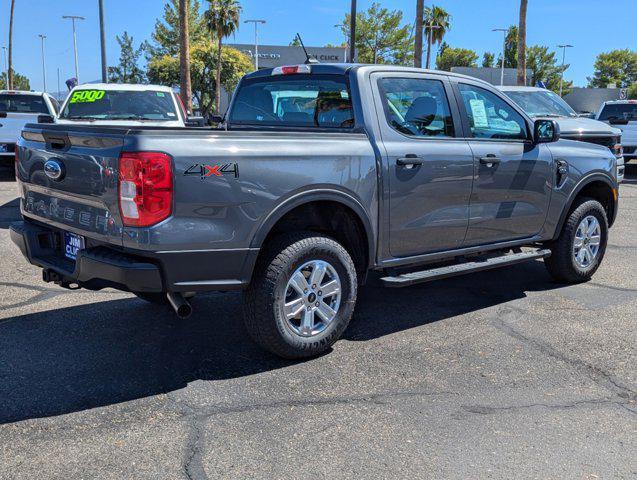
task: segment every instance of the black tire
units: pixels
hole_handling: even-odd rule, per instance
[[[596,200],[589,198],[582,198],[577,200],[565,222],[559,237],[556,241],[549,245],[552,255],[545,260],[545,264],[552,277],[557,281],[563,283],[579,283],[589,280],[600,266],[605,253],[608,237],[608,222],[606,213],[603,206]],[[593,261],[585,268],[577,264],[573,254],[574,244],[578,226],[588,215],[596,218],[601,228],[599,249]]]
[[[277,237],[270,242],[257,263],[251,284],[245,295],[245,312],[244,319],[247,330],[254,341],[269,352],[287,359],[301,359],[317,356],[327,351],[340,337],[349,324],[355,306],[357,294],[357,276],[354,264],[349,254],[342,245],[328,237],[312,232],[300,232]],[[303,336],[293,330],[284,315],[283,308],[287,292],[287,283],[298,268],[314,260],[328,262],[337,273],[341,284],[341,296],[340,305],[334,318],[322,331],[312,336]]]
[[[158,292],[133,292],[137,297],[147,302],[157,305],[168,305],[169,303],[167,298],[166,293]]]

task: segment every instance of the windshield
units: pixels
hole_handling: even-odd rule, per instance
[[[607,104],[603,109],[600,115],[599,120],[605,121],[613,119],[617,119],[630,120],[634,121],[637,120],[637,103],[625,104]]]
[[[230,123],[236,125],[335,128],[353,128],[354,122],[352,104],[345,77],[341,75],[286,75],[249,79],[244,81],[238,91],[230,117]]]
[[[88,119],[97,120],[126,120],[171,121],[179,120],[172,96],[168,92],[152,91],[112,91],[81,89],[73,92],[64,109],[60,118],[70,120]]]
[[[45,114],[50,114],[49,110],[43,98],[43,97],[35,95],[13,94],[0,94],[0,112],[30,113]]]
[[[517,103],[529,116],[536,117],[549,117],[553,116],[560,117],[577,117],[576,112],[558,95],[548,90],[541,91],[507,91],[504,93]]]

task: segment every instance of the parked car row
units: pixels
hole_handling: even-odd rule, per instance
[[[548,118],[555,119],[560,127],[562,138],[581,141],[606,146],[614,153],[617,159],[617,175],[620,182],[624,179],[624,159],[622,130],[613,127],[601,121],[579,116],[560,96],[549,90],[535,87],[517,86],[498,87],[521,107],[531,118]]]
[[[169,87],[152,85],[87,84],[73,88],[61,106],[51,95],[41,92],[13,91],[0,91],[0,165],[3,170],[13,171],[14,167],[15,146],[25,125],[33,123],[82,124],[130,126],[153,126],[171,128],[204,127],[203,118],[189,116],[179,96]]]

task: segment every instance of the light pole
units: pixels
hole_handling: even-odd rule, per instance
[[[492,29],[492,32],[503,32],[503,46],[501,64],[501,76],[500,85],[503,86],[504,84],[504,74],[505,62],[506,42],[506,38],[508,31],[508,29],[498,28],[494,28],[496,29]]]
[[[565,53],[567,48],[573,48],[573,45],[565,44],[561,44],[563,45],[558,45],[558,48],[562,48],[563,50],[562,63],[561,73],[560,84],[560,89],[559,93],[561,97],[562,96],[563,90],[563,81],[565,62]]]
[[[426,28],[427,28],[427,39],[428,45],[427,52],[426,69],[430,68],[431,51],[432,43],[432,31],[434,30],[441,29],[442,27],[438,25],[433,25],[433,23],[429,23]]]
[[[62,19],[69,19],[72,21],[73,31],[74,52],[75,62],[75,70],[76,78],[78,85],[80,84],[79,73],[78,56],[77,43],[76,24],[76,20],[85,20],[85,17],[79,16],[63,16]]]
[[[349,61],[354,64],[356,57],[356,34],[357,12],[357,4],[356,0],[351,0],[350,20],[349,51]]]
[[[7,48],[8,47],[4,46],[2,48],[4,52],[4,71],[6,72],[7,78],[7,83],[8,81],[8,73],[7,54]],[[7,88],[8,90],[8,86],[7,84]]]
[[[258,42],[258,25],[261,24],[265,24],[266,22],[265,20],[259,19],[253,19],[249,20],[245,20],[244,23],[252,23],[254,24],[255,32],[255,70],[258,71],[259,69]]]
[[[99,20],[100,30],[101,52],[102,81],[102,83],[108,83],[107,70],[106,45],[105,39],[104,14],[104,5],[103,0],[99,0]]]
[[[46,68],[45,55],[45,40],[48,36],[41,34],[38,35],[41,40],[41,47],[42,61],[43,79],[43,83],[44,87],[43,91],[46,92],[47,90]]]

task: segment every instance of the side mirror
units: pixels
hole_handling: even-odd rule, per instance
[[[42,115],[38,115],[37,119],[37,123],[50,124],[56,123],[55,122],[55,118],[50,115],[44,114]]]
[[[557,142],[560,138],[560,131],[559,124],[555,120],[541,119],[534,122],[534,144]]]
[[[220,115],[211,115],[210,118],[211,123],[216,124],[218,124],[223,123],[224,119],[224,117]]]
[[[185,125],[188,127],[205,127],[205,119],[202,117],[193,116],[189,116],[186,120]]]

